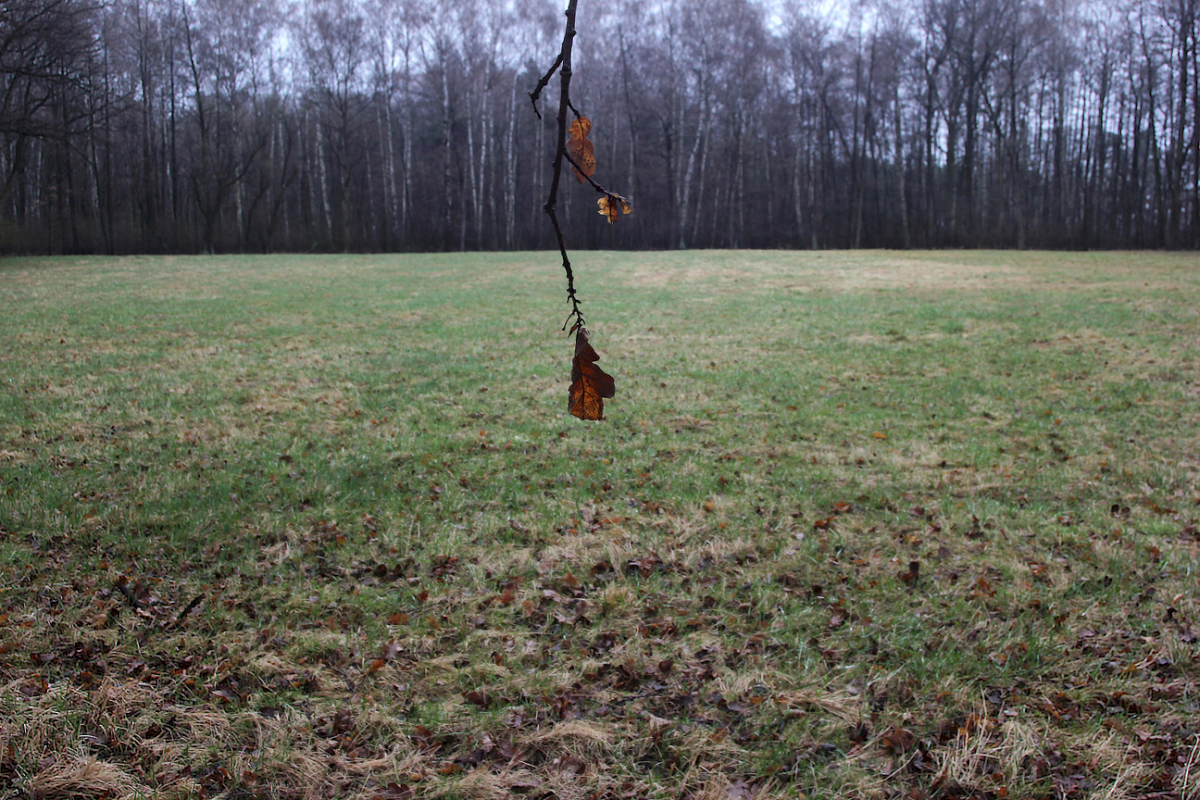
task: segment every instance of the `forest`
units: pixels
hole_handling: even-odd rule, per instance
[[[592,120],[598,180],[630,198],[636,211],[612,227],[596,214],[596,193],[571,181],[562,199],[571,247],[626,249],[739,248],[1196,248],[1200,243],[1200,66],[1196,18],[1200,0],[872,0],[838,5],[750,0],[585,0],[580,6],[571,99]],[[555,141],[554,114],[536,114],[529,95],[552,62],[562,36],[562,3],[539,0],[10,0],[0,5],[0,254],[541,250],[555,245],[542,211]],[[554,81],[538,100],[543,112],[558,105]]]

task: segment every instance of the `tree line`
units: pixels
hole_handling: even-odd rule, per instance
[[[613,0],[580,5],[572,101],[592,121],[598,177],[624,188],[638,211],[611,228],[597,214],[595,193],[585,187],[562,196],[564,224],[576,247],[652,248],[719,247],[784,248],[907,247],[1194,248],[1200,245],[1200,61],[1194,0],[880,0],[822,12],[799,0]],[[10,0],[0,5],[0,252],[60,253],[493,250],[555,247],[540,209],[554,154],[554,115],[535,115],[529,95],[561,37],[562,9],[550,0]],[[539,102],[557,107],[553,85]]]

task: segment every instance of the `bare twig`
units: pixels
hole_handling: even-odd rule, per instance
[[[550,69],[539,81],[534,90],[529,93],[534,110],[539,120],[543,118],[537,104],[542,92],[548,84],[554,74],[563,62],[563,56],[561,51],[554,64]]]
[[[172,627],[178,627],[182,622],[204,599],[204,595],[202,594],[196,596],[177,616],[172,625]]]
[[[566,155],[567,111],[572,108],[570,100],[570,83],[572,75],[571,60],[575,27],[577,0],[570,0],[566,12],[566,23],[562,45],[554,67],[544,76],[531,96],[536,107],[536,99],[557,68],[560,76],[560,87],[559,106],[557,118],[558,128],[550,191],[544,209],[550,218],[554,228],[568,282],[567,294],[572,306],[567,324],[574,318],[580,326],[584,325],[584,319],[574,285],[574,277],[556,210],[563,160]]]
[[[136,597],[132,591],[128,588],[128,579],[122,575],[117,580],[114,587],[123,595],[130,605],[135,611],[139,611],[143,609],[143,605]]]
[[[566,20],[564,35],[559,53],[553,65],[540,80],[530,96],[539,119],[541,115],[537,107],[538,100],[556,71],[560,77],[559,103],[557,117],[557,134],[550,189],[544,209],[551,221],[562,258],[562,265],[567,277],[567,294],[571,304],[571,311],[561,329],[565,331],[576,326],[582,327],[585,322],[574,283],[574,273],[566,248],[562,229],[557,214],[557,202],[563,167],[564,158],[598,192],[610,198],[610,202],[622,201],[624,208],[628,208],[628,202],[624,197],[601,186],[571,157],[567,149],[568,112],[572,113],[576,120],[585,120],[570,99],[573,41],[576,34],[576,12],[578,0],[570,0],[565,12]]]
[[[564,152],[564,157],[584,178],[597,192],[608,196],[621,197],[620,195],[607,189],[599,184],[586,174],[580,166],[569,154]]]

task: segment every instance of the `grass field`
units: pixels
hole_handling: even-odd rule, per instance
[[[673,254],[579,253],[577,283],[601,365],[618,383],[600,424],[565,416],[572,340],[558,330],[568,310],[555,254],[1,260],[0,272],[0,797],[309,798],[909,798],[1200,798],[1200,257],[1162,254],[694,252]]]

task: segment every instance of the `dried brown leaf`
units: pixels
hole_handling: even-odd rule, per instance
[[[569,413],[581,419],[594,420],[603,419],[603,398],[612,398],[615,394],[615,380],[595,364],[599,356],[589,343],[589,333],[585,328],[576,327],[576,348],[572,363],[571,382],[569,390]]]
[[[591,128],[590,120],[585,117],[581,117],[571,123],[568,132],[568,150],[571,158],[577,166],[573,167],[573,171],[578,181],[582,183],[595,172],[596,164],[593,145],[588,138]]]
[[[623,213],[627,215],[632,212],[632,205],[627,199],[619,195],[611,194],[606,194],[597,201],[599,209],[599,213],[607,218],[610,224],[615,224],[618,218],[619,213]]]

